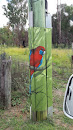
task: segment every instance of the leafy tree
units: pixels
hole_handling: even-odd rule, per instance
[[[68,6],[65,4],[66,5],[61,5],[62,8],[61,13],[61,33],[62,31],[61,36],[61,42],[65,45],[63,46],[67,45],[70,45],[73,41],[73,35],[72,37],[73,33],[73,26],[70,26],[70,20],[73,20],[73,6]],[[58,37],[57,26],[57,13],[53,15],[52,18],[53,32],[53,44],[56,44],[57,42]]]
[[[7,0],[8,2],[7,8],[5,5],[3,6],[4,10],[4,14],[9,20],[9,25],[12,27],[14,35],[14,40],[16,45],[18,45],[22,44],[23,40],[24,40],[25,28],[27,20],[28,15],[27,11],[28,13],[27,2],[26,0]]]
[[[2,44],[5,45],[3,44],[9,45],[9,46],[13,44],[13,33],[9,28],[9,26],[2,28],[0,28],[0,44]]]
[[[65,8],[65,12],[62,8],[61,15],[62,30],[65,31],[70,31],[70,20],[72,19],[73,15],[73,6],[66,6]],[[66,15],[67,13],[69,15]],[[65,13],[66,11],[66,14]]]
[[[5,5],[3,6],[5,13],[4,11],[4,15],[6,15],[6,16],[9,20],[9,24],[14,28],[15,27],[16,28],[18,26],[21,28],[25,26],[26,24],[28,15],[27,14],[28,9],[27,6],[27,2],[24,0],[12,0],[9,2],[8,3],[7,8]]]

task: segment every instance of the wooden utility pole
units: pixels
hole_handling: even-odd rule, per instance
[[[59,0],[57,0],[57,26],[58,38],[58,44],[62,43],[61,42],[61,0],[60,1],[59,3]]]
[[[50,27],[51,22],[49,20],[49,14],[47,13],[47,9],[45,12],[45,7],[47,7],[48,6],[44,3],[46,2],[47,4],[47,0],[29,0],[29,43],[30,55],[30,59],[31,61],[31,58],[32,52],[34,56],[33,57],[32,62],[35,62],[35,63],[32,67],[30,62],[30,71],[33,70],[33,75],[30,74],[30,83],[31,89],[30,93],[31,97],[31,116],[33,121],[38,121],[46,119],[49,114],[52,114],[52,70],[51,49],[51,25]],[[41,60],[39,64],[42,64],[40,65],[41,66],[36,68],[35,64],[39,62],[34,60],[37,58],[34,59],[35,55],[35,51],[38,49],[36,48],[41,46],[45,48],[45,54],[41,57],[43,58],[43,62],[41,63]],[[39,52],[39,55],[41,50],[42,52],[42,48]],[[39,56],[38,59],[39,61]]]

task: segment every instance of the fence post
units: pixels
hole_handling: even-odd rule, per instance
[[[0,108],[5,109],[9,109],[11,106],[11,59],[7,60],[6,61],[6,56],[4,59],[1,54],[0,59],[0,104],[1,102]]]

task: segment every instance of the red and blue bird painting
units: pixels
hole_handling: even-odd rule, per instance
[[[30,59],[30,66],[34,67],[35,69],[40,67],[42,65],[43,61],[43,56],[45,53],[45,48],[42,46],[38,46],[37,48],[33,49],[30,50],[29,61]],[[33,74],[35,70],[31,69],[30,70],[30,80],[29,93],[31,93],[31,83],[33,76]]]

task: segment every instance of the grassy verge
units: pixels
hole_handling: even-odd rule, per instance
[[[22,61],[28,61],[29,57],[29,49],[28,48],[24,48],[12,47],[0,47],[0,53],[4,53],[4,51],[7,55],[13,57],[11,58],[17,60]]]
[[[48,117],[48,119],[42,122],[34,122],[30,121],[29,116],[29,97],[28,91],[29,87],[29,80],[28,76],[29,76],[28,66],[26,62],[27,60],[28,62],[29,54],[29,50],[27,47],[26,49],[20,48],[7,48],[3,50],[10,56],[11,55],[13,60],[12,71],[12,87],[13,85],[12,92],[12,106],[10,110],[0,110],[0,130],[38,130],[73,130],[73,120],[70,119],[64,115],[63,110],[63,103],[64,95],[66,87],[67,82],[69,77],[72,73],[73,69],[71,69],[71,54],[72,54],[71,50],[65,49],[54,49],[52,50],[53,60],[53,104],[54,110],[53,117]],[[23,64],[25,64],[24,66],[24,70],[23,68]],[[17,61],[14,60],[17,59]],[[22,62],[24,62],[25,60],[25,63]],[[18,63],[18,68],[17,66]]]

